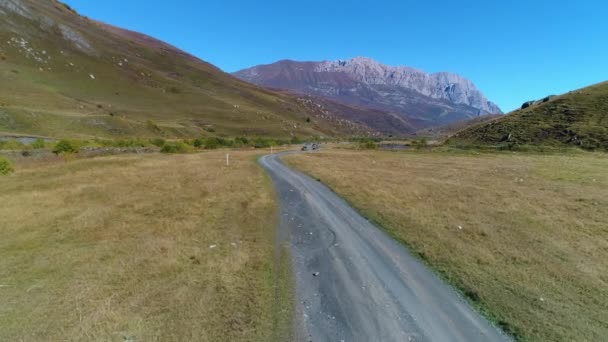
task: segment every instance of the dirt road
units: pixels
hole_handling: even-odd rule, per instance
[[[296,338],[301,341],[363,341],[506,341],[510,340],[475,311],[451,288],[444,283],[406,249],[358,214],[348,204],[319,182],[288,168],[279,161],[281,154],[263,156],[259,162],[270,174],[280,200],[281,219],[279,231],[280,239],[291,246],[296,284]]]

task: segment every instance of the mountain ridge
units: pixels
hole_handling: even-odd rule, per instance
[[[417,121],[420,129],[446,124],[488,114],[502,113],[499,107],[487,99],[475,86],[472,82],[461,76],[445,72],[429,74],[407,66],[394,67],[385,65],[366,57],[356,57],[348,60],[322,61],[321,62],[307,61],[302,62],[286,59],[274,63],[256,66],[238,71],[232,74],[243,80],[257,85],[275,89],[284,89],[327,98],[346,104],[366,107],[400,115],[405,121]]]
[[[354,73],[358,75],[360,80],[368,84],[384,85],[389,84],[397,85],[413,89],[427,96],[438,98],[448,99],[457,104],[464,104],[472,106],[479,109],[485,114],[501,114],[502,112],[497,105],[487,100],[475,86],[471,81],[455,73],[445,72],[427,73],[419,69],[407,66],[391,66],[382,64],[368,57],[355,57],[349,60],[327,61],[321,63],[318,70],[322,71],[339,72],[350,69],[352,74]],[[454,87],[459,85],[466,86],[465,91],[475,97],[475,101],[465,101],[469,99],[464,97],[454,96]],[[415,82],[417,78],[426,78],[430,78],[421,87],[417,88]],[[444,85],[445,87],[438,86],[437,89],[432,89],[431,80],[440,85]],[[361,68],[365,69],[363,73],[359,72]],[[370,75],[370,70],[377,75]]]

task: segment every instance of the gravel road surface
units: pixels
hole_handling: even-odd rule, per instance
[[[264,156],[259,161],[271,176],[280,201],[280,214],[279,239],[290,245],[296,284],[296,338],[300,341],[365,342],[386,341],[511,341],[469,306],[452,288],[448,286],[406,249],[361,216],[343,200],[319,182],[282,164],[280,158],[284,153]]]

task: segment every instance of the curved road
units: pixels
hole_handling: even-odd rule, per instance
[[[301,173],[291,170],[278,160],[284,153],[264,156],[258,160],[271,176],[280,200],[280,218],[279,238],[290,245],[296,282],[296,338],[300,341],[364,342],[379,341],[511,341],[477,313],[452,289],[446,285],[425,266],[404,248],[358,214],[343,200],[322,184]]]

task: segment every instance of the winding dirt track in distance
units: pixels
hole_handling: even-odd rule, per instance
[[[270,174],[280,201],[280,218],[279,238],[290,246],[295,277],[296,302],[296,337],[298,341],[366,342],[381,341],[508,341],[511,340],[475,311],[450,287],[445,284],[405,248],[358,214],[343,200],[319,182],[282,164],[280,160],[283,153],[260,157],[259,162]]]

